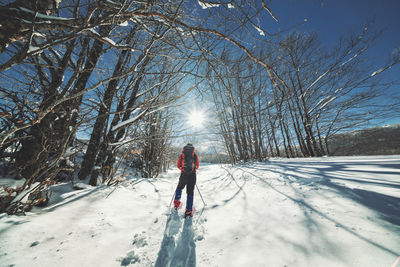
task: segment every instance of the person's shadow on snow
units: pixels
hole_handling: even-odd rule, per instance
[[[192,226],[192,218],[188,218],[184,220],[184,224],[182,232],[180,237],[178,241],[177,240],[177,245],[172,258],[171,266],[179,266],[192,267],[196,266],[196,256],[195,247],[196,247],[194,239],[194,234]]]
[[[175,237],[178,233],[179,229],[181,225],[181,219],[177,213],[172,213],[167,221],[166,230],[165,228],[164,236],[155,266],[156,267],[164,267],[168,266],[181,267],[196,267],[196,257],[194,236],[194,232],[192,226],[192,219],[188,218],[184,219],[184,223],[183,228],[178,240],[175,240]]]

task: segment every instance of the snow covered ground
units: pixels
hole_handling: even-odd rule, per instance
[[[183,219],[183,209],[172,213],[168,208],[178,177],[178,170],[172,170],[158,179],[140,179],[131,177],[121,185],[111,188],[103,186],[73,191],[70,184],[55,185],[50,205],[42,209],[36,209],[24,216],[10,216],[0,213],[0,266],[215,266],[391,266],[400,255],[400,156],[378,156],[374,157],[346,157],[299,159],[276,159],[263,163],[251,163],[234,166],[226,165],[201,165],[196,182],[207,204],[204,209],[199,194],[195,190],[195,206],[197,210],[193,219]]]

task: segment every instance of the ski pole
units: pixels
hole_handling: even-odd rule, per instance
[[[206,204],[203,198],[197,185],[196,183],[196,187],[203,202],[204,206],[206,206]]]
[[[175,197],[176,192],[176,188],[175,190],[169,205],[169,210],[171,207],[172,202]]]

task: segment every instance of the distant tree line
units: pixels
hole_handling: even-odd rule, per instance
[[[330,139],[329,144],[331,155],[338,156],[370,155],[400,155],[400,125],[392,125],[394,126],[375,127],[333,135]]]

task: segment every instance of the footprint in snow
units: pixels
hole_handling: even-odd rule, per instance
[[[30,247],[34,247],[38,245],[40,242],[38,241],[33,242],[30,246]]]
[[[145,237],[141,237],[139,234],[135,234],[134,238],[132,242],[132,245],[134,245],[139,248],[148,245],[148,244]]]
[[[137,255],[136,255],[134,250],[130,250],[125,257],[124,257],[117,260],[121,262],[121,266],[127,266],[131,264],[134,264],[141,261],[140,257]],[[148,245],[148,244],[145,237],[141,236],[141,234],[135,234],[132,243],[132,245],[139,249]]]
[[[120,259],[121,263],[121,266],[127,266],[131,264],[133,264],[137,262],[140,262],[140,258],[136,255],[135,254],[133,250],[129,252],[128,253],[124,258]]]

